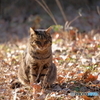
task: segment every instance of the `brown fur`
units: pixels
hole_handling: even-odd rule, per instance
[[[52,52],[51,47],[52,43],[52,39],[49,30],[50,32],[50,28],[46,29],[39,29],[35,30],[31,28],[30,29],[30,36],[27,47],[26,52],[24,53],[22,61],[18,71],[18,78],[21,83],[25,85],[29,85],[35,83],[39,83],[40,81],[42,85],[50,85],[55,81],[56,77],[56,67],[52,62]]]

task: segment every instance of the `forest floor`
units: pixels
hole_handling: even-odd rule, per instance
[[[44,89],[41,90],[39,85],[33,86],[31,89],[24,87],[14,89],[10,89],[12,81],[17,78],[17,73],[18,69],[20,66],[21,57],[26,47],[28,36],[28,30],[31,25],[34,26],[39,27],[38,25],[42,26],[41,25],[45,22],[44,18],[40,25],[41,17],[42,16],[31,16],[29,17],[33,20],[32,21],[31,23],[28,18],[25,23],[24,21],[23,23],[23,16],[15,17],[9,22],[2,19],[0,19],[0,100],[100,100],[100,28],[99,24],[100,20],[100,15],[94,14],[97,13],[93,11],[89,14],[83,14],[83,17],[79,20],[78,18],[76,21],[72,26],[74,27],[72,29],[69,25],[69,29],[62,31],[62,26],[64,25],[58,26],[60,25],[54,25],[53,27],[55,31],[52,34],[53,43],[52,44],[53,58],[53,62],[56,64],[57,68],[57,78],[55,82],[50,89],[42,90]],[[57,17],[60,22],[63,20],[59,18],[61,17]],[[49,18],[49,20],[47,27],[49,25],[51,20]],[[80,26],[81,30],[75,27],[79,27]],[[85,28],[88,31],[84,32]],[[73,8],[69,8],[70,10]],[[69,10],[69,16],[70,12]],[[46,27],[46,25],[43,26]]]
[[[52,49],[53,53],[53,62],[56,64],[57,68],[57,79],[50,89],[45,90],[41,90],[39,86],[34,87],[34,86],[30,89],[23,87],[16,89],[11,89],[11,84],[13,80],[17,78],[17,74],[18,68],[20,65],[21,56],[24,51],[26,47],[26,45],[27,39],[19,40],[17,39],[16,41],[0,44],[0,100],[34,100],[33,97],[37,97],[36,98],[35,100],[99,100],[100,98],[100,37],[99,33],[91,35],[92,34],[76,34],[78,35],[72,34],[72,30],[68,32],[56,32],[52,35],[53,39]],[[95,92],[92,96],[85,93],[89,93],[91,92]],[[79,97],[80,94],[75,95],[75,93],[79,93],[83,93],[83,95]],[[34,92],[34,88],[36,88],[36,91],[34,95]]]

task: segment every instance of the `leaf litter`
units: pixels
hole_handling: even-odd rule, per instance
[[[51,87],[51,88],[45,90],[40,88],[42,87],[38,84],[35,84],[30,87],[32,88],[22,86],[21,88],[11,89],[10,87],[13,80],[17,78],[17,75],[18,67],[20,67],[21,56],[23,53],[26,47],[27,39],[18,40],[14,42],[10,42],[5,44],[0,44],[0,100],[79,100],[99,100],[100,96],[89,97],[87,96],[71,96],[70,93],[73,92],[98,92],[99,96],[100,94],[100,40],[99,36],[100,37],[99,33],[91,35],[91,33],[78,33],[77,35],[73,33],[72,35],[73,30],[71,31],[63,31],[55,32],[52,34],[53,40],[52,48],[53,54],[53,62],[56,64],[57,68],[57,78],[55,82]]]

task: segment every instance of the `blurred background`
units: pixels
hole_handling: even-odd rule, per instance
[[[88,32],[92,30],[100,29],[100,0],[0,0],[0,43],[2,43],[6,42],[10,40],[17,39],[21,39],[28,36],[28,33],[29,27],[42,28],[47,28],[52,25],[60,25],[64,26],[67,21],[70,22],[78,16],[81,15],[80,17],[79,17],[71,23],[71,26],[76,27],[81,31],[84,32],[82,31]],[[48,11],[50,11],[52,16],[51,17],[50,16],[48,13]],[[49,6],[49,9],[47,12],[47,10]],[[48,7],[46,8],[46,4]],[[42,3],[42,7],[41,5]],[[52,17],[53,16],[53,18],[51,18]]]

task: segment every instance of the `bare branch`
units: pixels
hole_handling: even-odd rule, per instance
[[[42,0],[43,4],[39,0],[35,0],[49,15],[57,26],[57,21],[55,19],[52,13],[47,5],[45,2],[45,1]],[[43,5],[44,4],[44,5]]]
[[[97,12],[100,16],[100,9],[98,5],[97,8]]]
[[[56,0],[56,2],[60,10],[65,21],[66,23],[67,19],[66,16],[61,5],[60,1],[58,0]]]

